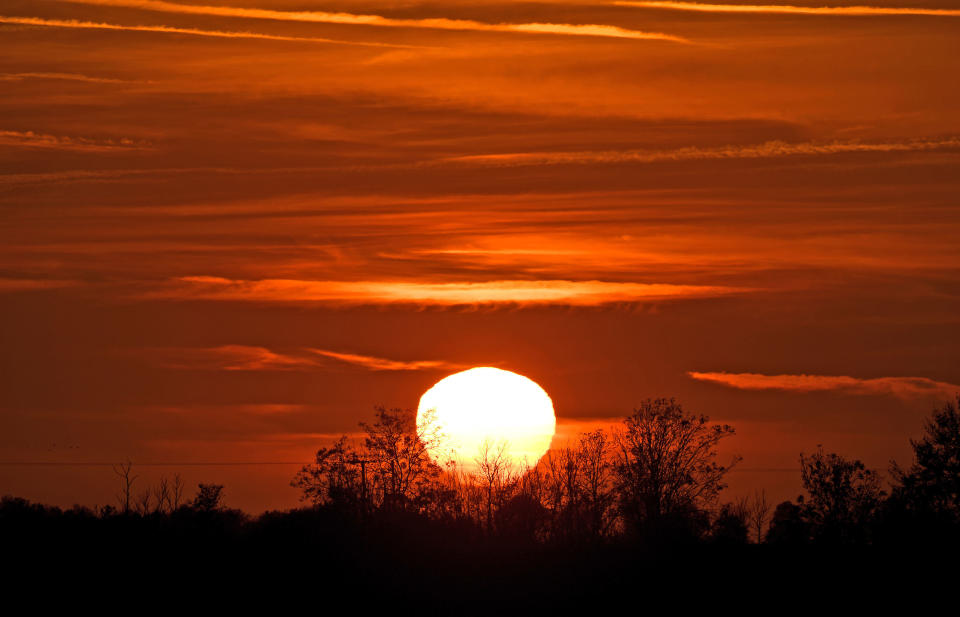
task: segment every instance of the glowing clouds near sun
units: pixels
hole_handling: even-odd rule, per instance
[[[543,388],[530,379],[512,372],[490,367],[478,367],[451,375],[439,381],[421,397],[417,415],[418,429],[428,432],[433,428],[440,436],[437,445],[431,448],[431,454],[440,464],[452,459],[466,471],[475,471],[486,447],[491,452],[497,452],[502,446],[512,463],[534,465],[548,450],[556,428],[556,420],[551,399]]]

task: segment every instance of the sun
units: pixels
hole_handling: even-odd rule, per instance
[[[420,400],[417,415],[417,427],[427,434],[432,430],[441,436],[438,443],[430,448],[431,456],[441,465],[452,459],[467,472],[475,471],[485,446],[495,450],[503,447],[513,463],[533,466],[548,450],[556,428],[556,420],[552,402],[545,390],[532,380],[516,373],[491,367],[477,367],[445,377],[424,393]]]

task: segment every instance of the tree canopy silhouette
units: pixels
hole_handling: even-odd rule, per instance
[[[960,523],[960,395],[956,402],[948,402],[941,408],[935,410],[925,424],[925,432],[922,438],[910,442],[914,452],[914,463],[906,470],[893,462],[890,473],[895,483],[890,506],[891,516],[905,518],[896,524],[935,534],[944,540],[959,541],[960,535],[956,530]]]
[[[624,430],[618,434],[614,465],[618,486],[621,512],[625,525],[632,529],[661,530],[666,523],[677,522],[699,525],[705,509],[714,503],[725,485],[724,476],[739,459],[735,457],[728,466],[716,463],[718,442],[736,432],[730,425],[710,425],[708,416],[687,413],[675,399],[658,398],[645,400],[624,422]]]
[[[801,482],[809,497],[802,505],[801,514],[815,540],[832,543],[850,544],[868,541],[873,520],[885,496],[878,473],[866,468],[862,461],[847,459],[834,453],[825,453],[821,447],[809,456],[801,455]]]

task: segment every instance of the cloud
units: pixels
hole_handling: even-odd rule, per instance
[[[445,158],[441,162],[460,163],[497,167],[567,164],[604,164],[723,159],[754,159],[806,155],[829,155],[849,153],[877,153],[930,151],[960,147],[960,138],[950,137],[941,139],[924,139],[901,142],[872,143],[852,142],[840,142],[818,143],[814,142],[792,143],[773,141],[747,146],[727,146],[714,148],[688,147],[666,150],[575,151],[571,152],[531,152],[475,155]]]
[[[48,19],[33,17],[18,17],[0,16],[0,23],[31,26],[65,28],[130,31],[188,35],[221,38],[269,40],[381,47],[410,48],[414,46],[369,42],[364,42],[314,37],[301,37],[277,35],[253,32],[208,30],[163,26],[129,25],[71,20]]]
[[[468,365],[456,364],[443,361],[401,361],[363,355],[346,353],[314,348],[308,348],[310,352],[375,371],[405,371],[428,370],[460,370],[468,367]]]
[[[307,348],[281,354],[264,347],[241,345],[224,345],[205,348],[152,348],[145,351],[150,360],[165,368],[188,370],[263,371],[296,371],[315,370],[328,365],[319,356],[376,371],[460,370],[469,366],[442,361],[403,361],[316,348]]]
[[[46,279],[24,279],[0,278],[0,293],[37,290],[56,289],[76,286],[80,284],[78,281]]]
[[[310,370],[321,364],[312,358],[277,353],[263,347],[240,345],[225,345],[211,348],[164,348],[147,350],[148,355],[161,366],[168,368],[192,370],[263,371]]]
[[[941,9],[914,7],[896,8],[892,7],[856,6],[828,7],[813,7],[789,5],[763,5],[719,4],[664,1],[617,1],[613,5],[647,8],[705,12],[730,13],[792,14],[813,15],[864,16],[896,16],[901,15],[924,16],[946,16],[953,17],[960,16],[960,9]]]
[[[960,386],[921,377],[887,377],[863,379],[846,376],[798,375],[768,375],[751,373],[701,372],[688,372],[689,376],[697,380],[712,382],[739,389],[750,390],[780,390],[796,392],[812,392],[837,391],[850,394],[867,395],[891,395],[903,398],[926,396],[952,397],[960,393]]]
[[[161,12],[183,14],[331,24],[433,29],[462,31],[507,32],[619,38],[646,40],[659,40],[684,43],[689,42],[681,37],[662,33],[637,31],[611,25],[595,24],[519,23],[489,23],[463,19],[431,18],[412,19],[408,18],[393,18],[377,15],[336,12],[294,11],[283,11],[267,9],[220,6],[187,5],[157,0],[64,0],[74,3],[103,6],[126,7]]]
[[[78,137],[58,136],[38,133],[31,131],[14,131],[0,130],[0,146],[6,146],[87,151],[125,151],[149,148],[149,145],[126,138],[115,140],[97,140]]]
[[[32,79],[43,80],[41,79],[54,80],[77,81],[79,82],[113,84],[150,83],[137,80],[129,80],[86,75],[75,73],[39,72],[22,72],[20,73],[0,73],[0,81],[20,81]]]
[[[597,281],[537,280],[508,280],[481,282],[445,282],[439,283],[392,281],[318,281],[281,279],[237,280],[204,276],[174,278],[172,287],[146,294],[149,298],[275,302],[313,302],[361,305],[402,304],[449,306],[510,304],[537,305],[598,306],[611,303],[657,301],[681,298],[714,297],[749,291],[745,289],[728,287]]]

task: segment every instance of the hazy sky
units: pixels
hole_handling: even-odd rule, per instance
[[[153,0],[0,0],[0,335],[3,347],[0,404],[0,462],[307,462],[320,442],[369,418],[374,404],[410,408],[438,378],[467,366],[492,365],[526,374],[551,394],[565,435],[628,413],[645,397],[666,396],[739,429],[723,452],[745,456],[731,483],[735,492],[766,486],[779,500],[799,492],[797,467],[798,454],[821,445],[882,469],[892,457],[904,462],[929,410],[960,389],[960,79],[960,3],[937,0],[855,2],[875,8],[805,11],[801,6],[750,11],[668,2],[206,0],[205,5]],[[116,483],[109,466],[0,466],[0,492],[61,504],[112,502]],[[164,474],[225,483],[228,504],[253,510],[294,505],[293,466],[195,467],[140,467],[142,487]]]

